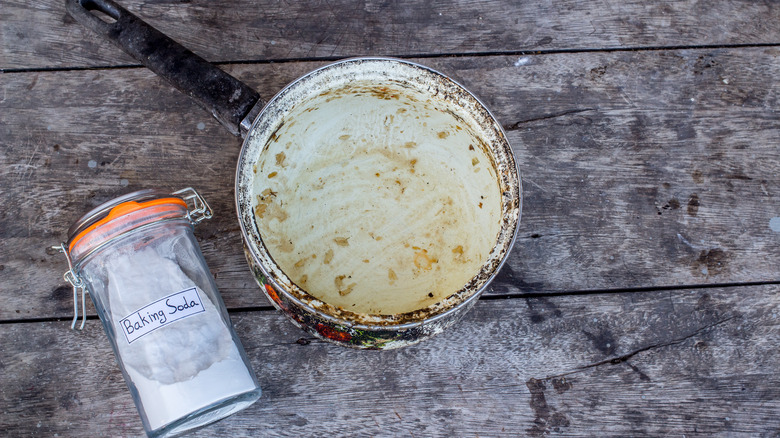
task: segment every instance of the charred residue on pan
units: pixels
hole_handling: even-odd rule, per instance
[[[448,311],[455,311],[459,305],[474,297],[476,289],[490,279],[491,274],[487,272],[481,272],[473,278],[462,288],[436,303],[430,306],[410,312],[395,314],[383,314],[375,315],[352,312],[339,306],[334,306],[313,297],[297,286],[293,288],[296,297],[307,305],[319,311],[355,325],[372,326],[384,326],[389,328],[396,325],[415,323],[420,323]]]
[[[386,85],[380,85],[368,83],[364,81],[356,83],[349,83],[340,87],[326,90],[315,95],[312,99],[325,98],[325,102],[348,95],[355,96],[368,95],[385,100],[402,100],[401,97],[405,100],[416,103],[421,101],[412,93],[401,93],[405,90],[411,90],[419,93],[418,88],[403,80],[390,79],[386,81]]]
[[[278,134],[281,129],[285,124],[285,120],[281,120],[279,124],[276,128],[271,134],[262,149],[262,152],[266,152],[269,148],[271,143],[274,142],[278,141]]]

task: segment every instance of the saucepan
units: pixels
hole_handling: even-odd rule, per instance
[[[234,135],[244,136],[235,179],[236,206],[248,264],[267,298],[296,325],[322,339],[355,348],[388,349],[413,344],[439,333],[460,319],[472,307],[505,261],[514,243],[521,214],[521,181],[514,155],[500,124],[474,95],[444,74],[406,60],[375,57],[345,59],[318,69],[298,78],[266,103],[248,86],[184,48],[111,0],[67,0],[67,10],[76,20],[106,38],[198,102]]]

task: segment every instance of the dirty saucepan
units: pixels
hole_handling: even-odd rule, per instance
[[[236,174],[236,202],[248,263],[267,297],[298,326],[326,340],[351,347],[388,349],[416,343],[440,332],[466,314],[500,268],[514,243],[521,208],[520,180],[513,154],[501,127],[483,105],[463,87],[436,71],[407,61],[384,58],[356,58],[333,63],[299,78],[265,104],[254,90],[173,41],[110,0],[67,0],[68,12],[81,23],[109,39],[210,111],[232,134],[245,136]]]

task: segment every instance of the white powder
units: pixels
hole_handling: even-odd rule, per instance
[[[242,359],[229,331],[211,297],[198,287],[182,270],[177,263],[158,254],[163,248],[151,248],[147,246],[129,253],[120,250],[107,260],[108,282],[108,301],[105,305],[112,316],[118,349],[127,373],[136,389],[151,429],[155,430],[197,410],[229,397],[254,390],[256,386]],[[203,311],[165,324],[129,343],[120,321],[166,296],[195,288],[203,306]]]
[[[231,355],[219,362],[200,372],[194,379],[171,384],[162,384],[158,381],[146,378],[129,366],[126,369],[139,395],[150,426],[153,430],[161,427],[194,411],[205,407],[223,399],[253,390],[255,386],[251,376],[246,369],[235,347]]]

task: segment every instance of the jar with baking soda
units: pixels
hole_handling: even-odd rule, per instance
[[[85,292],[89,293],[111,344],[148,436],[153,437],[175,436],[221,419],[249,406],[260,397],[261,391],[240,341],[235,333],[224,305],[193,233],[194,225],[211,217],[211,209],[195,190],[189,188],[170,194],[155,190],[145,190],[131,193],[100,205],[77,221],[68,232],[68,241],[59,247],[66,255],[70,266],[64,277],[74,286],[74,328],[78,317],[77,295],[80,289],[82,306]]]

